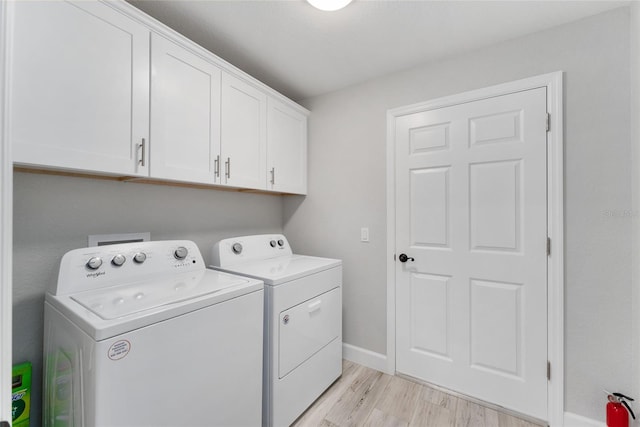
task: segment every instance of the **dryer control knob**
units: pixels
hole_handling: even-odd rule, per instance
[[[237,254],[241,254],[243,247],[241,243],[240,243],[237,242],[232,245],[232,249],[233,253]]]
[[[146,258],[147,257],[145,253],[141,252],[139,252],[134,255],[133,259],[135,263],[141,264],[145,262]]]
[[[283,247],[284,245],[284,241],[281,239],[279,239],[278,242],[277,242],[280,247]]]
[[[111,262],[114,266],[121,266],[125,263],[126,259],[126,257],[125,256],[121,254],[118,254],[114,256]]]
[[[270,242],[270,246],[274,248],[276,247],[276,242],[275,240],[271,240]]]
[[[93,257],[86,263],[86,267],[92,270],[97,270],[102,264],[102,259],[99,257]]]
[[[182,246],[180,247],[178,247],[174,252],[174,257],[179,260],[182,260],[186,258],[188,254],[188,249]]]

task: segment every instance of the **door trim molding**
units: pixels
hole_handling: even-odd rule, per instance
[[[11,403],[12,343],[12,238],[13,228],[12,224],[13,202],[13,169],[10,144],[8,134],[8,116],[9,66],[11,25],[8,16],[8,2],[0,2],[0,420],[11,420]]]
[[[547,218],[548,236],[552,241],[552,249],[547,261],[547,275],[548,285],[547,302],[548,332],[547,337],[548,359],[551,364],[551,379],[548,383],[548,421],[551,426],[562,426],[564,422],[564,203],[564,189],[563,90],[563,71],[551,73],[532,77],[393,109],[387,111],[386,183],[387,207],[387,343],[387,359],[386,374],[395,374],[396,359],[395,262],[396,215],[395,208],[396,197],[395,190],[395,120],[400,116],[508,94],[543,87],[547,88],[547,111],[550,115],[550,129],[547,134]]]

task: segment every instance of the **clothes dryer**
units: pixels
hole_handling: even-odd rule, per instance
[[[289,426],[342,374],[342,264],[341,260],[293,254],[285,236],[278,234],[237,237],[223,240],[213,246],[211,268],[261,280],[265,282],[263,426]]]

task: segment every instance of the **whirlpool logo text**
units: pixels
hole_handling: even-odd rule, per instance
[[[96,272],[92,273],[89,273],[85,276],[88,278],[92,277],[95,278],[99,277],[100,276],[105,275],[105,272]]]

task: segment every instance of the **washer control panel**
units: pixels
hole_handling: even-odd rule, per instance
[[[266,259],[288,255],[292,255],[292,250],[285,236],[280,234],[266,234],[260,235],[243,236],[225,239],[215,244],[212,249],[212,255],[211,264],[215,266],[227,266],[248,261]]]
[[[126,283],[145,279],[153,275],[166,275],[184,272],[203,271],[205,267],[200,251],[193,241],[155,241],[128,243],[84,248],[73,250],[65,254],[61,262],[58,282],[51,292],[54,295],[60,295],[109,286],[114,283]]]

